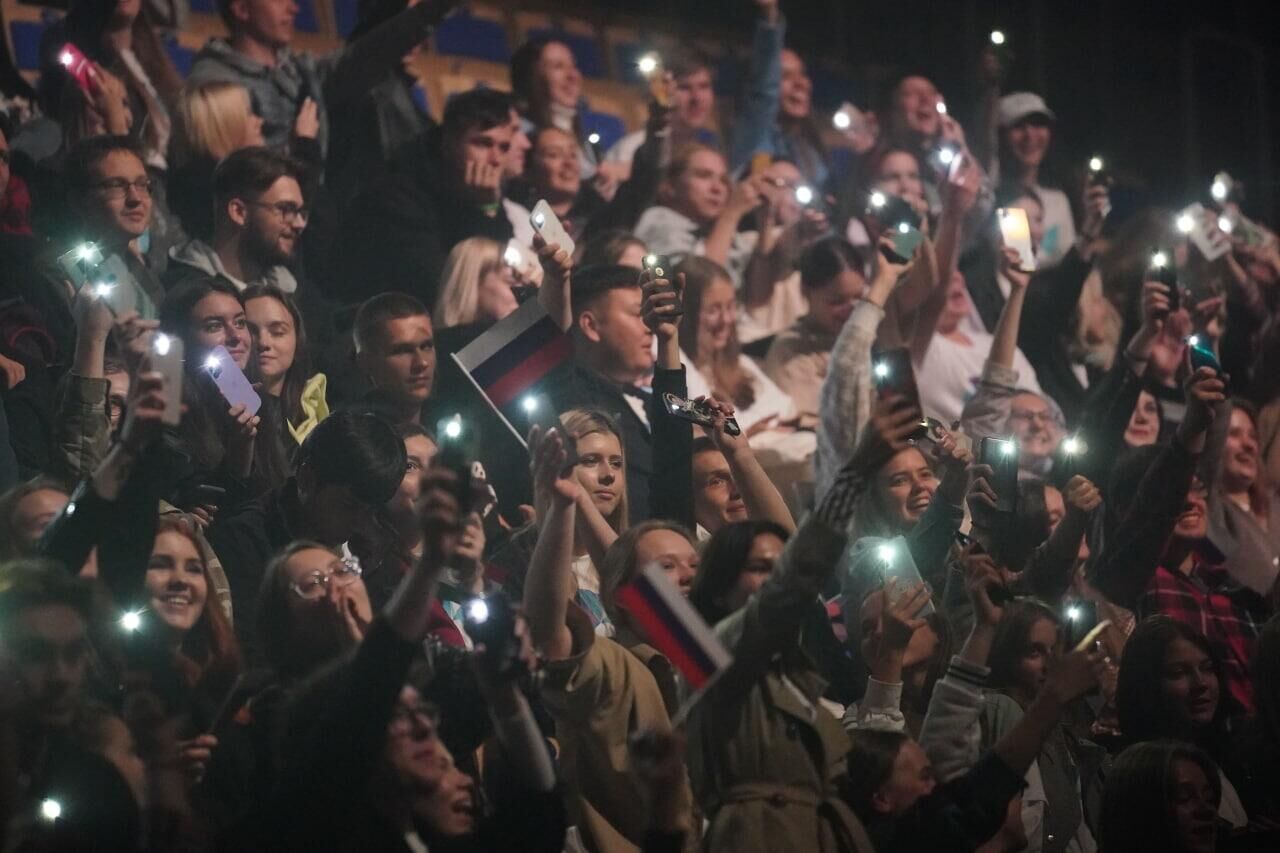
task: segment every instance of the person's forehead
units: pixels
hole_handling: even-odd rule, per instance
[[[904,151],[895,151],[886,155],[881,161],[879,173],[883,175],[918,172],[918,163],[915,157]]]
[[[1013,405],[1024,409],[1038,412],[1048,410],[1048,404],[1038,395],[1031,392],[1019,392],[1013,399]]]
[[[301,188],[297,180],[291,176],[285,175],[277,179],[260,197],[263,202],[292,201],[302,203],[302,193]]]
[[[610,432],[602,431],[594,431],[581,436],[575,440],[575,445],[579,454],[590,453],[603,453],[617,456],[621,455],[621,445],[617,436]]]
[[[13,617],[11,623],[13,631],[21,636],[43,639],[61,644],[74,642],[85,637],[87,627],[84,618],[78,611],[69,605],[58,603],[43,603],[20,610]]]
[[[573,64],[575,60],[572,52],[567,45],[560,42],[553,41],[546,44],[541,53],[540,60],[545,63],[551,64],[566,63]]]
[[[249,319],[260,325],[269,323],[282,322],[291,323],[292,319],[286,307],[275,298],[270,296],[261,296],[248,300],[245,304],[244,308]]]
[[[576,148],[576,140],[569,134],[558,128],[546,128],[539,133],[536,140],[536,149],[541,150],[559,150]]]
[[[773,533],[760,533],[754,537],[750,551],[750,555],[758,558],[775,556],[781,553],[785,544],[782,539]]]
[[[693,458],[693,465],[695,472],[704,475],[713,473],[729,471],[726,458],[719,449],[709,448],[696,453]]]
[[[793,163],[786,161],[775,161],[770,165],[766,171],[766,175],[771,178],[785,180],[793,180],[799,178],[801,174],[799,170]]]
[[[781,56],[783,68],[784,71],[798,71],[804,69],[804,61],[798,54],[789,49],[784,49]]]
[[[68,503],[69,497],[63,492],[53,489],[38,489],[23,497],[18,503],[16,508],[19,513],[33,515],[48,512],[57,512]]]
[[[638,307],[643,302],[643,296],[641,288],[631,285],[624,287],[610,288],[604,295],[605,299],[606,310],[626,310]]]
[[[175,530],[162,530],[156,537],[152,553],[161,553],[181,559],[199,559],[199,553],[195,545],[189,537]]]
[[[684,536],[671,530],[660,529],[650,531],[643,535],[637,543],[637,549],[644,557],[649,559],[668,556],[677,557],[684,557],[697,553]]]
[[[890,476],[897,473],[915,471],[929,466],[923,455],[917,448],[907,448],[897,453],[885,464],[884,469],[885,474]]]
[[[90,171],[102,177],[128,177],[145,176],[145,165],[136,155],[129,151],[120,150],[110,152],[93,164]]]
[[[244,313],[244,309],[239,300],[229,294],[214,291],[208,294],[196,303],[192,313],[194,317],[200,318],[211,316],[236,316]]]
[[[431,337],[433,332],[430,318],[426,315],[416,315],[408,317],[391,318],[383,326],[383,336],[388,343],[399,343],[407,341],[414,341]]]
[[[317,548],[307,548],[294,553],[285,564],[285,571],[292,577],[308,574],[318,571],[324,571],[339,558],[327,550]]]
[[[936,88],[930,79],[922,76],[916,75],[904,78],[899,85],[900,92],[904,94],[929,94],[936,93]]]
[[[721,155],[715,151],[707,150],[699,150],[693,154],[689,161],[691,169],[719,171],[725,171],[725,166],[724,161]]]

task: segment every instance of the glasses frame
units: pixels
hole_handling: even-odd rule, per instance
[[[305,601],[315,601],[325,596],[324,592],[332,582],[339,588],[344,588],[353,584],[355,580],[362,577],[362,567],[358,558],[352,556],[341,558],[336,561],[341,567],[325,573],[316,571],[307,576],[315,581],[311,588],[322,590],[318,595],[309,595],[299,582],[292,582],[288,585],[292,591]]]

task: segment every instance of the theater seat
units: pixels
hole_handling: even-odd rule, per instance
[[[300,32],[313,33],[319,33],[320,29],[315,10],[315,0],[294,0],[299,10],[295,19],[295,29]]]
[[[334,18],[337,34],[341,39],[346,39],[354,29],[358,21],[358,0],[332,0]]]
[[[596,144],[601,152],[605,152],[627,133],[627,124],[621,116],[606,112],[597,112],[589,109],[582,114],[582,125],[585,132],[589,135],[593,133],[599,134],[599,140]]]
[[[503,21],[464,10],[449,17],[438,26],[435,33],[436,49],[439,54],[471,57],[499,63],[509,63],[511,53],[505,25]]]
[[[181,76],[186,77],[189,73],[194,60],[195,51],[185,47],[173,38],[165,38],[165,47],[170,59]]]

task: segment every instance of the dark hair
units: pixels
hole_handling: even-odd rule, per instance
[[[630,246],[639,246],[647,251],[645,243],[629,231],[621,229],[607,229],[599,231],[585,239],[579,246],[576,265],[580,268],[608,265],[618,265],[623,254]]]
[[[510,120],[513,103],[510,95],[500,91],[483,87],[478,87],[451,97],[445,106],[441,130],[444,137],[455,139],[476,128],[485,130],[507,124]]]
[[[134,140],[126,136],[103,135],[84,138],[73,144],[66,154],[63,169],[64,177],[67,187],[75,191],[88,191],[93,181],[92,170],[111,153],[126,152],[136,157],[140,163],[145,163],[140,147]]]
[[[73,575],[60,565],[50,560],[42,559],[30,559],[9,562],[0,567],[0,637],[16,615],[30,609],[45,606],[64,606],[75,611],[87,624],[91,618],[91,587],[84,581]]]
[[[1172,777],[1174,761],[1185,760],[1197,764],[1205,774],[1218,802],[1221,798],[1221,782],[1217,766],[1207,753],[1192,745],[1169,740],[1135,743],[1117,756],[1106,776],[1099,821],[1098,848],[1101,853],[1132,853],[1140,850],[1169,851],[1184,849],[1177,836]]]
[[[1266,742],[1273,748],[1280,747],[1280,614],[1272,616],[1264,625],[1259,636],[1253,661],[1255,712],[1255,725]]]
[[[339,556],[339,552],[333,548],[311,540],[295,540],[273,556],[266,566],[257,596],[254,631],[262,653],[267,662],[276,673],[287,679],[303,676],[318,664],[339,654],[344,650],[343,638],[335,635],[333,647],[316,648],[312,645],[294,642],[293,618],[287,602],[292,592],[284,570],[290,559],[300,552],[315,549]]]
[[[678,45],[676,49],[663,56],[664,69],[677,81],[700,71],[707,71],[714,79],[715,73],[715,64],[706,53],[694,47],[686,45]]]
[[[992,641],[988,665],[991,671],[987,684],[994,689],[1018,687],[1016,671],[1019,661],[1025,656],[1030,633],[1034,625],[1043,619],[1049,620],[1057,630],[1061,625],[1061,619],[1056,611],[1042,602],[1032,599],[1019,599],[1006,606]]]
[[[805,290],[825,286],[834,278],[848,269],[865,276],[866,262],[859,250],[842,237],[832,236],[821,240],[809,247],[801,256],[798,266],[801,277],[801,285]]]
[[[536,127],[551,125],[550,105],[545,93],[540,90],[537,84],[537,66],[546,47],[552,43],[568,46],[560,39],[552,35],[532,36],[513,53],[510,62],[510,80],[517,107]]]
[[[684,315],[679,323],[679,340],[682,349],[712,384],[715,396],[728,399],[736,408],[747,409],[756,401],[756,389],[752,375],[742,366],[740,358],[741,352],[735,323],[731,323],[729,340],[726,346],[707,363],[699,362],[698,341],[703,293],[716,280],[723,280],[732,287],[732,279],[728,271],[718,263],[702,257],[688,256],[677,266],[676,273],[685,275],[685,288],[683,296]]]
[[[1018,496],[1016,510],[1011,517],[998,516],[994,513],[977,513],[974,523],[983,528],[994,522],[997,535],[992,537],[991,555],[997,563],[1014,572],[1022,571],[1035,549],[1047,540],[1050,534],[1050,520],[1045,494],[1048,484],[1039,479],[1025,479],[1018,482]]]
[[[1168,616],[1156,615],[1140,621],[1126,642],[1119,668],[1116,696],[1116,706],[1122,734],[1129,743],[1166,738],[1194,741],[1217,754],[1220,736],[1224,736],[1227,719],[1234,705],[1227,690],[1220,659],[1204,636],[1191,627]],[[1164,660],[1170,645],[1180,638],[1199,648],[1211,661],[1219,682],[1219,696],[1214,718],[1207,730],[1197,731],[1180,706],[1167,698],[1163,684]]]
[[[383,333],[383,326],[390,320],[421,316],[431,317],[429,311],[421,301],[411,295],[397,291],[389,291],[369,298],[358,307],[353,324],[353,339],[356,352],[358,353],[370,348],[377,337]]]
[[[894,764],[903,745],[911,739],[904,732],[858,729],[849,733],[850,750],[846,760],[847,771],[843,781],[842,797],[863,823],[871,823],[878,815],[872,804],[872,798],[891,776]]]
[[[333,414],[319,423],[310,433],[299,448],[295,457],[295,472],[306,466],[314,475],[316,488],[331,485],[350,486],[354,494],[368,505],[381,506],[394,495],[403,478],[406,467],[406,455],[403,442],[385,420],[365,412],[343,411]]]
[[[218,214],[232,198],[257,197],[268,191],[280,178],[290,177],[302,184],[302,168],[294,159],[273,149],[261,146],[253,146],[236,150],[224,157],[214,169],[212,178],[213,194]]]
[[[612,290],[640,288],[638,268],[614,264],[578,268],[572,273],[571,290],[572,312],[575,320],[595,302],[598,298]]]
[[[755,540],[759,536],[771,534],[786,542],[790,534],[785,528],[773,521],[761,520],[729,523],[716,531],[704,546],[701,563],[690,594],[689,600],[709,624],[714,625],[731,613],[722,602],[734,586],[742,573]]]
[[[403,440],[415,437],[423,437],[428,439],[434,444],[438,444],[436,437],[433,432],[420,424],[411,421],[394,424],[393,428],[397,435]]]
[[[307,336],[303,317],[293,297],[274,285],[259,284],[250,286],[243,292],[242,301],[247,306],[250,301],[261,298],[271,298],[281,304],[289,314],[295,330],[296,345],[293,362],[286,373],[281,398],[282,407],[286,418],[290,423],[302,421],[304,414],[301,409],[301,400],[303,389],[311,376],[312,368]]]
[[[38,491],[53,490],[69,496],[72,490],[62,482],[52,477],[40,475],[31,479],[17,484],[0,495],[0,561],[33,555],[19,547],[20,538],[14,524],[14,517],[19,503],[28,496]]]
[[[192,327],[192,313],[200,302],[212,294],[217,293],[232,297],[243,306],[241,293],[226,280],[215,277],[200,277],[185,280],[168,292],[159,309],[159,330],[182,340],[185,348],[183,399],[187,407],[177,431],[184,448],[191,456],[193,464],[201,472],[217,471],[225,455],[227,403],[208,372],[199,368],[203,365],[202,345],[196,340]]]
[[[1106,493],[1107,501],[1105,516],[1105,535],[1111,537],[1128,515],[1138,494],[1138,490],[1147,472],[1165,448],[1158,444],[1125,449],[1119,456],[1114,465]]]

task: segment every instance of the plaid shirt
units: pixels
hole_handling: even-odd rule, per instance
[[[1189,575],[1159,565],[1137,602],[1137,611],[1140,618],[1158,614],[1166,615],[1191,627],[1205,636],[1221,662],[1228,692],[1247,712],[1252,713],[1254,705],[1250,667],[1261,626],[1254,609],[1249,606],[1256,594],[1232,580],[1223,566],[1209,562],[1198,553]]]

